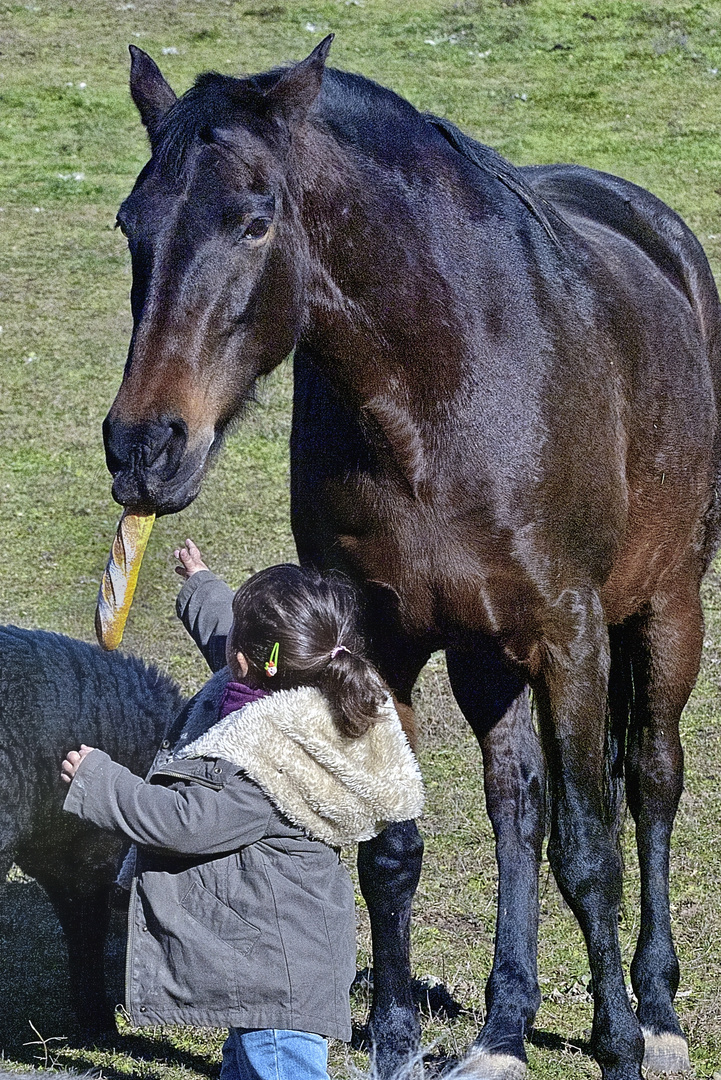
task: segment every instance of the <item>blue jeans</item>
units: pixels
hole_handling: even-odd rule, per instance
[[[230,1028],[223,1050],[220,1080],[329,1080],[327,1070],[327,1041],[320,1035],[298,1031],[278,1029],[252,1029]]]

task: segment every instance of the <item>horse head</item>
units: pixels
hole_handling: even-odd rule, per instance
[[[125,507],[162,514],[177,512],[196,498],[206,469],[230,423],[239,415],[258,377],[269,372],[292,351],[303,325],[305,253],[296,204],[287,182],[295,136],[319,92],[331,34],[302,63],[244,80],[212,73],[201,76],[187,93],[178,99],[151,58],[132,45],[131,93],[149,137],[152,155],[118,213],[117,224],[126,235],[131,253],[133,331],[122,384],[103,426],[107,463],[114,480],[113,495]]]

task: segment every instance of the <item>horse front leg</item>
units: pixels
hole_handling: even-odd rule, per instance
[[[488,1080],[515,1080],[526,1072],[524,1037],[540,1004],[537,970],[538,878],[545,821],[545,766],[540,743],[532,723],[529,697],[524,675],[508,663],[495,643],[485,642],[466,652],[449,650],[446,657],[453,693],[479,741],[483,755],[486,804],[495,835],[498,870],[498,897],[494,962],[486,987],[486,1023],[463,1063],[463,1075]]]
[[[375,839],[360,844],[358,851],[359,884],[368,908],[372,940],[373,992],[368,1027],[371,1060],[379,1080],[388,1080],[399,1075],[408,1076],[420,1071],[420,1025],[417,1007],[413,999],[410,959],[410,925],[412,901],[420,878],[424,844],[414,821],[389,824]],[[374,620],[373,653],[379,670],[393,690],[402,724],[411,745],[415,750],[415,720],[411,704],[411,693],[420,672],[430,656],[430,651],[406,639],[391,619],[378,617]]]
[[[547,856],[562,894],[578,920],[586,942],[593,985],[594,1013],[591,1043],[604,1080],[640,1080],[645,1041],[626,994],[618,936],[618,914],[621,895],[621,859],[613,838],[605,776],[605,752],[610,654],[608,633],[598,595],[592,590],[566,590],[554,605],[552,626],[544,650],[543,668],[535,686],[541,733],[550,779],[553,818]]]
[[[410,943],[410,922],[412,901],[419,881],[423,852],[423,842],[414,821],[389,824],[378,837],[359,845],[358,864],[360,887],[367,904],[370,917],[373,959],[373,996],[368,1028],[372,1061],[378,1076],[384,1080],[398,1074],[418,1057],[420,1042],[420,1023],[411,992]]]

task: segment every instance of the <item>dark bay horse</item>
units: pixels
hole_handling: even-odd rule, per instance
[[[537,889],[547,771],[551,802],[549,858],[562,893],[579,920],[588,948],[595,1000],[592,1044],[605,1080],[640,1080],[642,1060],[668,1072],[688,1065],[687,1046],[672,1005],[680,973],[670,931],[668,892],[669,839],[683,781],[679,718],[698,673],[703,627],[698,588],[719,538],[719,300],[701,246],[676,215],[650,194],[617,178],[572,166],[517,169],[443,120],[421,115],[401,97],[361,77],[324,68],[329,37],[298,65],[243,79],[206,73],[178,100],[149,56],[132,46],[131,91],[151,140],[152,156],[117,216],[132,251],[134,328],[123,382],[105,424],[106,453],[118,503],[169,514],[193,501],[209,463],[258,378],[296,349],[291,481],[293,526],[301,561],[346,569],[365,591],[374,658],[401,702],[409,704],[412,685],[433,649],[445,648],[453,690],[483,749],[486,799],[497,842],[499,885],[495,960],[487,984],[487,1021],[464,1064],[469,1078],[515,1078],[525,1071],[524,1035],[540,1002],[536,971]],[[414,822],[389,828],[359,851],[360,880],[372,920],[375,978],[370,1028],[380,1074],[387,1077],[415,1045],[419,1031],[409,992],[408,924],[423,848]],[[614,803],[623,779],[637,831],[642,887],[641,932],[630,972],[639,1007],[634,1014],[624,986],[617,927],[621,882]],[[528,686],[536,696],[539,736],[530,719]]]

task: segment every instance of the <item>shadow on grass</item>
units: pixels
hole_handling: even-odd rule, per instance
[[[593,1057],[590,1044],[587,1040],[567,1039],[555,1033],[535,1028],[527,1036],[529,1042],[537,1048],[551,1051],[572,1050],[578,1051],[589,1057]]]
[[[163,1037],[151,1038],[135,1034],[119,1034],[92,1047],[69,1044],[56,1052],[53,1056],[57,1063],[80,1072],[101,1070],[104,1080],[128,1080],[127,1061],[157,1064],[157,1073],[146,1065],[142,1070],[143,1077],[160,1076],[167,1066],[181,1067],[201,1076],[214,1077],[219,1073],[219,1065],[209,1060],[206,1055],[175,1046],[170,1040]],[[110,1055],[117,1055],[119,1059],[117,1066],[106,1059],[100,1065],[94,1052],[98,1050]]]
[[[33,879],[16,876],[0,888],[0,1049],[7,1057],[31,1065],[58,1057],[60,1044],[78,1048],[89,1045],[83,1038],[70,1003],[70,989],[65,941],[57,918],[45,893]],[[110,1001],[121,1001],[124,973],[125,919],[121,914],[113,913],[106,940],[105,968]]]
[[[0,968],[0,1049],[23,1062],[34,1064],[44,1055],[43,1040],[52,1056],[58,1041],[76,1037],[78,1033],[76,1020],[68,1005],[70,993],[65,945],[57,919],[44,893],[33,880],[14,880],[3,886],[0,898],[0,953],[3,959]]]

